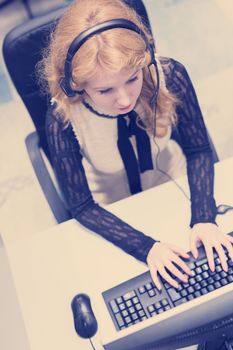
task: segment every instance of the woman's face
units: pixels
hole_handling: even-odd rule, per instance
[[[143,75],[142,68],[136,68],[132,69],[123,69],[119,72],[114,74],[110,74],[103,70],[99,70],[92,78],[87,81],[84,88],[86,92],[96,107],[104,111],[111,112],[115,114],[123,114],[128,112],[132,110],[135,106],[138,98],[141,92],[143,81]]]

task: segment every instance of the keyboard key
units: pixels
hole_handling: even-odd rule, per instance
[[[181,294],[182,298],[183,297],[187,296],[188,292],[184,289],[185,290],[182,290],[180,294]]]
[[[202,274],[202,276],[205,280],[206,279],[209,277],[209,273],[206,271],[205,270]]]
[[[132,314],[131,316],[134,321],[138,319],[138,317],[137,313]]]
[[[156,294],[155,290],[153,289],[152,289],[148,291],[148,294],[150,297],[154,297]]]
[[[189,283],[190,285],[194,285],[196,283],[194,278],[193,277],[189,279]]]
[[[169,304],[167,299],[165,298],[161,300],[161,304],[164,306],[168,305]]]
[[[209,284],[213,284],[214,282],[214,281],[213,277],[209,277],[207,280],[208,285]]]
[[[167,290],[169,291],[167,291],[170,297],[173,302],[179,299],[180,299],[180,295],[175,289],[171,288],[169,289]]]
[[[157,310],[158,315],[159,314],[164,312],[163,308],[161,308]]]
[[[205,265],[202,265],[202,270],[204,271],[208,271],[209,269],[208,265],[207,264],[203,264]]]
[[[183,299],[180,299],[174,302],[174,305],[177,306],[186,302],[187,301],[186,298],[181,298]]]
[[[208,293],[208,292],[207,288],[202,288],[201,290],[201,294],[204,295]]]
[[[192,270],[195,268],[195,264],[193,262],[189,262],[191,263],[188,263],[189,268]]]
[[[125,322],[128,324],[131,322],[131,318],[129,316],[125,318]]]
[[[134,306],[129,308],[129,313],[132,314],[136,311],[135,307]]]
[[[219,274],[217,274],[213,277],[215,281],[217,281],[221,280],[221,278]]]
[[[221,287],[221,283],[218,281],[214,283],[214,286],[217,290],[217,288]]]
[[[123,324],[125,324],[123,319],[120,313],[116,313],[118,314],[115,314],[115,317],[120,328],[121,327],[125,325]]]
[[[200,290],[201,289],[201,285],[198,283],[197,283],[193,286],[196,291]]]
[[[204,280],[205,281],[201,281],[200,284],[202,287],[206,287],[208,285],[206,281]]]
[[[144,316],[145,316],[145,314],[144,310],[140,310],[138,314],[141,318]]]
[[[220,274],[221,277],[224,278],[228,275],[227,274],[225,271],[221,271]]]
[[[142,286],[138,288],[139,293],[142,294],[146,292],[146,290],[144,286]]]
[[[124,302],[125,301],[126,301],[130,299],[131,299],[136,296],[136,294],[134,290],[132,291],[127,293],[123,295]]]
[[[171,310],[171,306],[170,305],[166,305],[164,308],[165,311],[169,310],[170,308]]]
[[[197,297],[201,296],[201,295],[200,291],[196,291],[195,293],[194,291],[194,296]]]
[[[212,285],[208,285],[210,286],[207,286],[208,291],[210,292],[214,290],[214,286]]]
[[[162,308],[160,307],[162,306],[160,302],[160,301],[159,301],[154,304],[154,305],[156,309]]]
[[[198,282],[202,281],[202,279],[201,275],[197,275],[196,278],[197,283]]]
[[[128,310],[123,310],[122,313],[121,313],[123,317],[127,317],[129,315]]]
[[[147,307],[149,308],[147,308],[149,312],[150,313],[154,311],[155,309],[153,304],[149,306]]]
[[[147,283],[145,286],[145,289],[148,291],[152,289],[153,288],[151,283]]]
[[[126,307],[124,303],[123,303],[119,305],[119,308],[121,311],[125,309]]]
[[[124,301],[123,300],[122,297],[118,297],[116,300],[117,303],[120,304]]]
[[[139,301],[138,297],[134,297],[132,300],[133,304],[137,304]]]
[[[226,278],[223,278],[221,281],[222,286],[226,285],[228,282]]]
[[[131,300],[127,300],[125,304],[126,304],[127,308],[128,307],[132,306],[132,301]]]
[[[115,301],[116,300],[112,300],[111,302],[110,300],[110,305],[114,313],[120,312],[119,311],[119,310],[118,306]]]
[[[205,260],[198,260],[195,262],[196,266],[202,266],[204,264]]]
[[[227,278],[229,282],[233,282],[233,276],[231,275],[230,274]]]
[[[187,291],[189,294],[194,293],[194,289],[193,286],[189,286],[191,287],[188,287]]]
[[[140,303],[139,303],[135,305],[136,310],[138,310],[138,311],[142,309],[142,307]]]

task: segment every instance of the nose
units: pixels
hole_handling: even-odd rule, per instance
[[[119,89],[117,93],[117,97],[116,101],[119,108],[123,108],[129,106],[131,101],[130,102],[130,97],[127,91],[123,88],[122,88],[120,89]]]

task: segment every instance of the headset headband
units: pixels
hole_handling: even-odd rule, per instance
[[[64,77],[60,81],[60,86],[65,94],[69,97],[74,97],[78,92],[80,95],[80,91],[73,89],[71,85],[72,77],[72,61],[74,56],[81,46],[89,39],[93,36],[104,31],[116,28],[123,28],[131,30],[139,34],[143,39],[146,45],[146,49],[149,50],[151,58],[151,63],[156,64],[154,57],[154,49],[153,45],[149,43],[147,38],[144,32],[133,22],[126,19],[120,18],[116,18],[118,19],[114,19],[102,22],[84,31],[73,40],[68,50],[65,62],[64,69]]]

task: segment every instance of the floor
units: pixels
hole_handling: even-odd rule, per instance
[[[158,50],[164,56],[170,56],[179,60],[185,65],[193,81],[206,122],[208,129],[216,148],[220,160],[233,156],[233,125],[232,121],[233,113],[232,92],[233,70],[233,47],[232,43],[233,27],[233,4],[231,0],[144,0],[149,14]],[[0,232],[5,232],[10,241],[16,236],[22,236],[32,234],[53,226],[55,222],[41,191],[29,161],[24,142],[25,137],[35,129],[9,78],[0,53],[0,162],[1,166],[0,177]],[[27,20],[27,14],[21,1],[16,0],[0,10],[0,42],[2,43],[5,34],[13,27]],[[31,0],[30,5],[34,15],[55,8],[65,0]]]

